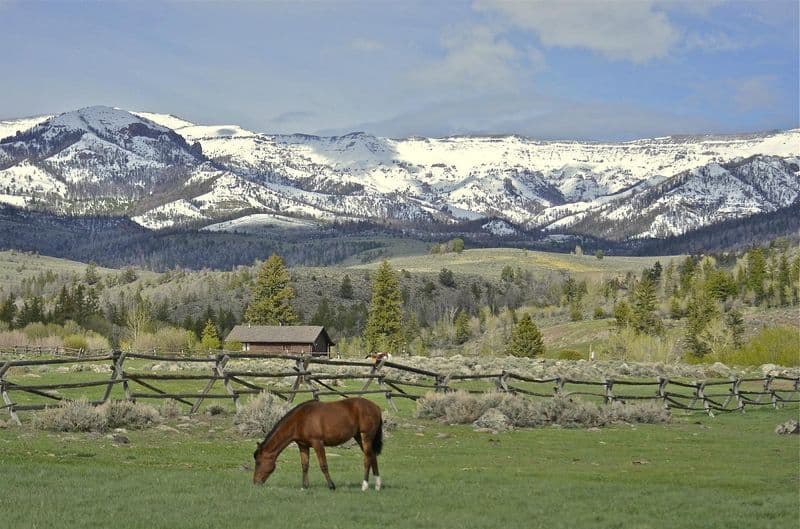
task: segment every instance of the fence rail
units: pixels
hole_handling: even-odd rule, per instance
[[[563,377],[536,378],[508,371],[497,373],[459,374],[441,373],[380,359],[374,362],[287,355],[264,355],[225,351],[205,357],[149,352],[107,352],[57,349],[16,348],[4,351],[20,358],[0,360],[0,412],[7,412],[16,423],[20,423],[17,411],[39,410],[55,403],[71,399],[58,391],[106,386],[102,396],[92,404],[102,404],[111,398],[114,388],[120,386],[124,399],[172,399],[190,407],[190,413],[196,413],[206,399],[231,399],[238,410],[241,396],[269,392],[290,403],[299,395],[308,395],[312,398],[364,395],[383,395],[390,407],[397,410],[393,398],[416,400],[421,397],[420,390],[443,392],[461,389],[473,393],[498,391],[542,398],[580,396],[596,398],[607,404],[632,400],[659,400],[665,407],[691,411],[701,411],[713,416],[717,412],[744,411],[747,406],[778,406],[800,402],[800,378],[773,376],[697,381],[674,380],[661,376],[653,380],[631,380],[608,378],[602,381],[581,380]],[[109,376],[102,379],[74,382],[22,383],[15,371],[36,367],[109,362]],[[153,373],[126,369],[125,362],[134,360],[185,363],[208,372],[196,373]],[[230,360],[256,360],[286,361],[287,367],[270,372],[226,368]],[[193,393],[182,388],[157,387],[156,383],[185,383],[191,381],[205,382],[203,388]],[[334,384],[341,381],[360,382],[360,389],[337,388]],[[324,370],[333,367],[359,369],[363,372],[343,374]],[[291,387],[277,387],[263,382],[278,379],[291,380]],[[24,396],[23,401],[38,398],[47,402],[16,402],[13,397]],[[222,392],[212,392],[218,382],[222,384]],[[48,356],[52,358],[26,358],[27,355]],[[619,388],[625,388],[626,393],[616,393]]]

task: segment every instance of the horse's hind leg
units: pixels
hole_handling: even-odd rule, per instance
[[[371,454],[371,466],[373,475],[375,478],[375,490],[378,491],[381,489],[381,479],[379,473],[377,460],[377,456],[373,451]]]
[[[377,462],[377,456],[374,452],[372,446],[372,440],[367,433],[361,433],[362,447],[364,454],[364,467],[365,471],[364,480],[362,483],[362,491],[366,491],[368,489],[369,473],[371,467],[372,473],[375,478],[375,490],[381,490],[381,479],[379,473]]]
[[[371,465],[372,453],[371,442],[364,433],[356,436],[357,442],[362,449],[364,456],[364,478],[362,484],[362,491],[366,491],[369,486],[369,473]]]
[[[317,456],[319,462],[320,468],[326,480],[328,488],[331,490],[335,490],[335,485],[331,479],[330,474],[329,476],[327,461],[324,449],[324,444],[319,440],[311,442]]]
[[[309,486],[309,482],[308,477],[310,450],[308,445],[302,445],[298,444],[300,455],[302,474],[302,487],[306,490]]]

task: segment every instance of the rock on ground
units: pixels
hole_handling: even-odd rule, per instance
[[[800,434],[800,423],[796,420],[792,419],[777,426],[774,432],[779,435]]]

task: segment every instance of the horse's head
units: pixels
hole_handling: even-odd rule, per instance
[[[255,467],[253,477],[253,481],[254,485],[260,485],[264,483],[273,472],[275,470],[277,458],[275,454],[268,454],[260,444],[254,453]]]

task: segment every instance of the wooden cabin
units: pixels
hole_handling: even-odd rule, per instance
[[[323,326],[273,326],[251,325],[236,325],[226,337],[226,341],[234,341],[242,343],[242,352],[270,354],[306,354],[330,356],[331,347],[336,345],[331,339]]]

